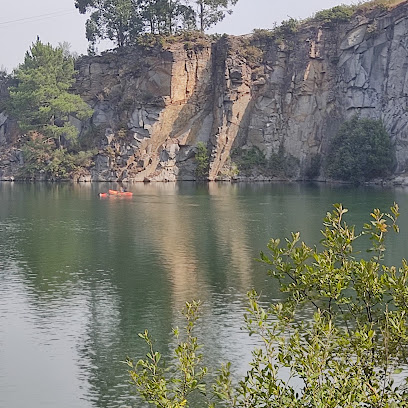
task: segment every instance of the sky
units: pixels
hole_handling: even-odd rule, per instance
[[[71,51],[81,54],[85,54],[87,49],[87,41],[85,35],[85,26],[86,16],[80,14],[74,6],[74,0],[0,0],[2,4],[0,18],[0,68],[6,69],[9,73],[23,61],[25,53],[38,36],[42,42],[49,43],[55,46],[65,41],[71,45]],[[225,33],[235,35],[251,33],[254,28],[272,28],[275,22],[278,23],[290,17],[299,19],[308,17],[317,11],[335,6],[339,4],[352,4],[356,1],[347,0],[239,0],[232,14],[227,16],[223,21],[213,28],[210,32]],[[103,45],[98,48],[102,50],[107,45]]]

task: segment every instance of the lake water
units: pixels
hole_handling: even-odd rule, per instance
[[[254,340],[241,330],[247,290],[255,286],[269,300],[279,299],[279,291],[266,275],[266,267],[254,261],[271,237],[285,237],[292,231],[301,231],[303,240],[310,244],[319,242],[322,219],[336,201],[350,209],[348,223],[360,225],[367,220],[374,206],[386,210],[396,201],[401,206],[400,233],[398,237],[389,235],[387,259],[399,265],[401,258],[408,257],[408,190],[400,188],[389,189],[297,184],[139,184],[130,186],[134,197],[100,199],[96,193],[118,186],[105,184],[34,184],[0,183],[0,407],[15,408],[77,408],[142,406],[131,396],[124,360],[127,355],[137,359],[145,353],[144,343],[136,336],[147,327],[157,340],[156,345],[166,355],[174,341],[171,334],[172,327],[183,323],[179,312],[186,300],[199,299],[203,305],[199,333],[208,360],[213,366],[230,359],[235,372],[242,373],[249,359]]]

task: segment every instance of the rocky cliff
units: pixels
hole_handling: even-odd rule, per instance
[[[92,139],[100,149],[94,160],[94,165],[81,180],[169,181],[194,179],[196,163],[194,158],[198,142],[204,142],[210,153],[209,179],[227,178],[234,174],[231,157],[255,147],[272,159],[280,154],[291,159],[291,178],[304,178],[317,155],[324,159],[330,141],[343,121],[355,115],[383,120],[395,147],[396,157],[395,175],[405,173],[408,165],[408,3],[404,1],[392,9],[376,8],[357,11],[348,22],[318,24],[312,20],[281,35],[261,33],[243,37],[224,36],[216,40],[204,39],[171,43],[162,48],[154,47],[150,49],[133,48],[80,59],[77,66],[78,76],[75,89],[95,111],[90,123],[77,123],[82,138]],[[0,145],[7,146],[13,133],[4,112],[0,114]],[[2,161],[0,171],[6,179],[13,172]],[[260,171],[257,178],[269,177]]]

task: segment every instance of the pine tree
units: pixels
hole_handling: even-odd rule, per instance
[[[50,139],[55,139],[61,147],[62,136],[67,140],[75,140],[78,135],[78,130],[70,121],[70,115],[82,120],[91,116],[92,111],[86,103],[79,96],[69,92],[74,80],[75,71],[73,58],[67,54],[62,47],[53,48],[50,44],[44,44],[38,39],[26,53],[24,61],[14,73],[17,84],[9,88],[10,94],[10,102],[8,108],[9,113],[18,120],[20,128],[24,131],[35,131]]]

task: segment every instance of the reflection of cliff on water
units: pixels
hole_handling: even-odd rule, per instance
[[[12,184],[2,184],[2,191],[5,205],[0,205],[4,218],[15,219],[15,223],[8,223],[7,246],[4,250],[5,256],[15,258],[19,266],[16,271],[21,277],[21,298],[27,299],[30,314],[27,318],[41,334],[39,346],[48,350],[56,349],[56,358],[51,352],[47,361],[57,361],[65,367],[68,358],[58,354],[63,342],[72,350],[77,349],[78,354],[71,357],[81,371],[78,375],[84,380],[82,387],[90,399],[96,401],[97,406],[106,406],[107,401],[117,400],[113,387],[126,383],[126,372],[121,362],[128,351],[136,350],[139,344],[137,334],[145,328],[157,325],[168,331],[166,308],[161,306],[162,314],[153,320],[149,318],[150,310],[154,310],[156,297],[166,303],[166,298],[161,292],[149,297],[147,290],[149,283],[140,284],[140,267],[144,262],[139,262],[137,245],[129,245],[134,239],[135,231],[127,228],[134,212],[129,208],[130,202],[103,202],[97,198],[96,191],[100,186],[61,184],[41,184],[19,185],[12,192]],[[109,234],[114,234],[114,239],[109,241]],[[145,276],[149,276],[149,270],[144,271]],[[74,383],[74,378],[65,380]],[[86,383],[91,387],[86,391]],[[111,209],[106,205],[115,205]]]
[[[5,195],[13,198],[8,212],[10,216],[15,217],[13,239],[9,241],[10,250],[14,249],[18,254],[18,260],[28,282],[28,287],[33,290],[32,294],[43,300],[47,299],[51,302],[59,297],[66,297],[78,280],[78,271],[73,266],[82,264],[89,251],[88,246],[93,245],[91,241],[82,236],[85,231],[83,227],[89,208],[79,211],[72,207],[71,195],[72,187],[67,184],[54,185],[44,184],[33,184],[29,185],[19,185],[15,191],[10,191]]]
[[[254,260],[266,246],[268,239],[289,236],[290,232],[300,230],[306,243],[312,245],[319,241],[322,218],[335,202],[342,202],[351,209],[349,223],[361,225],[373,207],[387,208],[395,200],[401,204],[401,233],[399,237],[390,236],[390,252],[399,259],[406,255],[408,215],[406,210],[407,194],[402,190],[385,190],[344,187],[330,189],[326,187],[291,184],[141,184],[128,186],[135,193],[132,199],[113,198],[99,199],[96,193],[117,187],[106,184],[0,184],[0,282],[3,291],[0,300],[0,318],[8,327],[7,331],[0,329],[0,342],[7,345],[7,354],[0,352],[0,376],[3,369],[12,373],[14,357],[18,362],[21,349],[28,350],[26,369],[27,378],[36,377],[29,389],[41,388],[41,382],[57,384],[47,395],[48,401],[59,401],[65,391],[64,405],[72,407],[115,407],[129,405],[126,368],[120,363],[128,353],[136,359],[144,355],[145,349],[137,334],[147,327],[158,341],[156,346],[167,356],[172,342],[171,327],[181,323],[179,311],[185,301],[195,298],[203,301],[203,317],[199,325],[200,337],[205,345],[204,354],[211,357],[211,363],[223,361],[227,353],[237,371],[244,370],[253,340],[240,330],[245,304],[245,292],[253,286],[262,292],[266,301],[282,298],[275,283],[266,276],[266,267]],[[40,365],[49,371],[36,374],[36,368]],[[305,318],[310,317],[310,309],[301,312]],[[54,375],[59,366],[64,368],[59,376]],[[12,384],[13,375],[8,375],[6,384]],[[5,393],[0,389],[0,406]],[[32,401],[35,405],[38,397],[33,394]]]
[[[252,252],[248,243],[250,238],[248,225],[251,221],[253,214],[243,215],[242,203],[240,199],[238,186],[229,184],[224,185],[217,183],[210,183],[208,186],[208,191],[211,201],[212,227],[215,237],[215,249],[223,254],[218,259],[229,259],[228,265],[222,266],[225,270],[226,285],[229,287],[233,286],[238,288],[245,293],[252,286],[253,266]]]
[[[2,265],[0,269],[1,289],[0,315],[4,331],[0,329],[0,341],[5,355],[0,355],[0,377],[4,378],[0,392],[0,406],[14,406],[37,405],[48,398],[52,401],[64,400],[67,405],[74,407],[85,407],[79,387],[78,368],[75,361],[75,345],[80,341],[77,335],[81,330],[81,320],[76,312],[82,308],[83,298],[74,290],[78,280],[75,271],[69,268],[70,258],[78,248],[72,233],[65,234],[66,246],[57,246],[62,243],[60,234],[64,235],[57,220],[61,218],[62,206],[55,206],[55,201],[50,200],[50,185],[42,184],[32,185],[9,183],[1,183],[0,188],[0,257]],[[61,196],[67,191],[68,185],[54,186],[54,197]],[[78,387],[78,394],[67,393],[64,384],[69,383]],[[15,387],[16,383],[25,391],[10,394],[8,387]],[[81,389],[86,391],[87,385],[84,381]],[[4,377],[1,369],[6,369]],[[24,375],[20,374],[24,366]]]
[[[196,227],[206,209],[196,197],[192,195],[195,191],[191,191],[187,194],[180,190],[177,184],[165,184],[144,186],[141,190],[135,189],[140,194],[145,194],[147,199],[138,201],[138,209],[143,215],[145,224],[143,230],[149,240],[154,247],[153,252],[158,259],[169,282],[168,293],[169,298],[176,314],[180,311],[186,301],[194,299],[207,299],[208,285],[204,273],[206,269],[205,260],[200,258],[203,254],[199,244],[202,240],[204,231]]]

